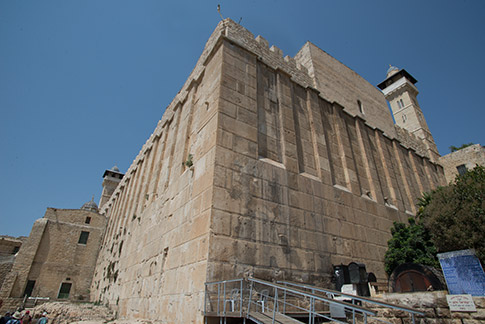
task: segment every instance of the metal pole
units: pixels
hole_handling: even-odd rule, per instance
[[[315,320],[315,314],[314,316],[315,308],[315,300],[313,297],[311,300],[311,323],[309,324],[314,324]],[[315,290],[311,288],[312,294],[315,294]]]
[[[352,313],[353,318],[352,320],[354,324],[355,322],[355,308],[353,308]],[[355,305],[355,299],[352,299],[352,304]]]
[[[241,278],[240,285],[240,317],[242,317],[243,300],[243,281]]]
[[[276,287],[274,289],[275,293],[274,300],[273,311],[272,324],[276,323],[275,322],[276,310],[278,299],[278,291]]]
[[[218,290],[217,305],[217,315],[220,315],[220,285],[219,283],[217,284]]]
[[[205,284],[205,291],[204,306],[204,315],[206,315],[207,311],[207,297],[208,293],[207,284]]]
[[[310,298],[309,311],[309,318],[308,320],[309,324],[311,324],[312,318],[312,299],[314,298]]]
[[[411,313],[412,321],[413,324],[415,324],[415,318],[414,313]]]
[[[223,299],[223,313],[225,317],[226,314],[226,282],[223,282],[223,294],[224,292]]]
[[[247,315],[248,317],[250,313],[250,309],[252,300],[253,282],[253,281],[251,281],[250,284],[250,291],[248,303]]]
[[[283,307],[283,314],[286,314],[286,296],[287,292],[285,288],[284,293],[284,299],[283,304],[284,302]],[[286,287],[286,282],[285,285]]]

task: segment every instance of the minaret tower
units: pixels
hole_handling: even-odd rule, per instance
[[[125,174],[121,173],[118,167],[114,166],[109,170],[105,170],[103,177],[103,184],[102,182],[103,189],[100,200],[99,205],[100,209],[110,198],[117,186],[121,181],[124,175]]]
[[[417,100],[417,96],[419,92],[415,85],[418,81],[405,70],[390,66],[387,72],[387,78],[378,85],[381,90],[390,104],[393,115],[396,125],[406,130],[423,140],[429,154],[429,158],[433,161],[437,161],[440,156],[433,138]]]

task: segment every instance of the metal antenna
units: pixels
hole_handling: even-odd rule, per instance
[[[217,10],[220,15],[222,21],[223,20],[224,20],[223,16],[222,15],[220,10],[221,10],[220,4],[217,5]]]
[[[243,18],[241,16],[238,22],[238,24],[240,24]]]

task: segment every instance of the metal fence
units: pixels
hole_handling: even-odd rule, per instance
[[[254,278],[247,279],[236,279],[205,283],[205,291],[204,314],[207,322],[207,317],[218,317],[221,323],[226,322],[226,318],[233,317],[233,318],[250,319],[257,323],[279,323],[290,317],[304,318],[305,322],[313,324],[325,321],[330,321],[340,323],[367,323],[369,319],[382,322],[388,322],[377,317],[377,312],[366,307],[370,305],[399,310],[410,313],[412,323],[415,323],[415,315],[424,315],[424,313],[409,308],[383,302],[368,298],[346,294],[331,290],[303,284],[290,282],[282,282],[276,283]]]

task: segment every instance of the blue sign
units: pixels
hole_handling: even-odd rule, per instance
[[[448,288],[449,294],[469,294],[473,296],[485,296],[485,274],[483,269],[479,260],[475,255],[474,250],[463,250],[459,251],[456,251],[438,254],[439,259]]]

